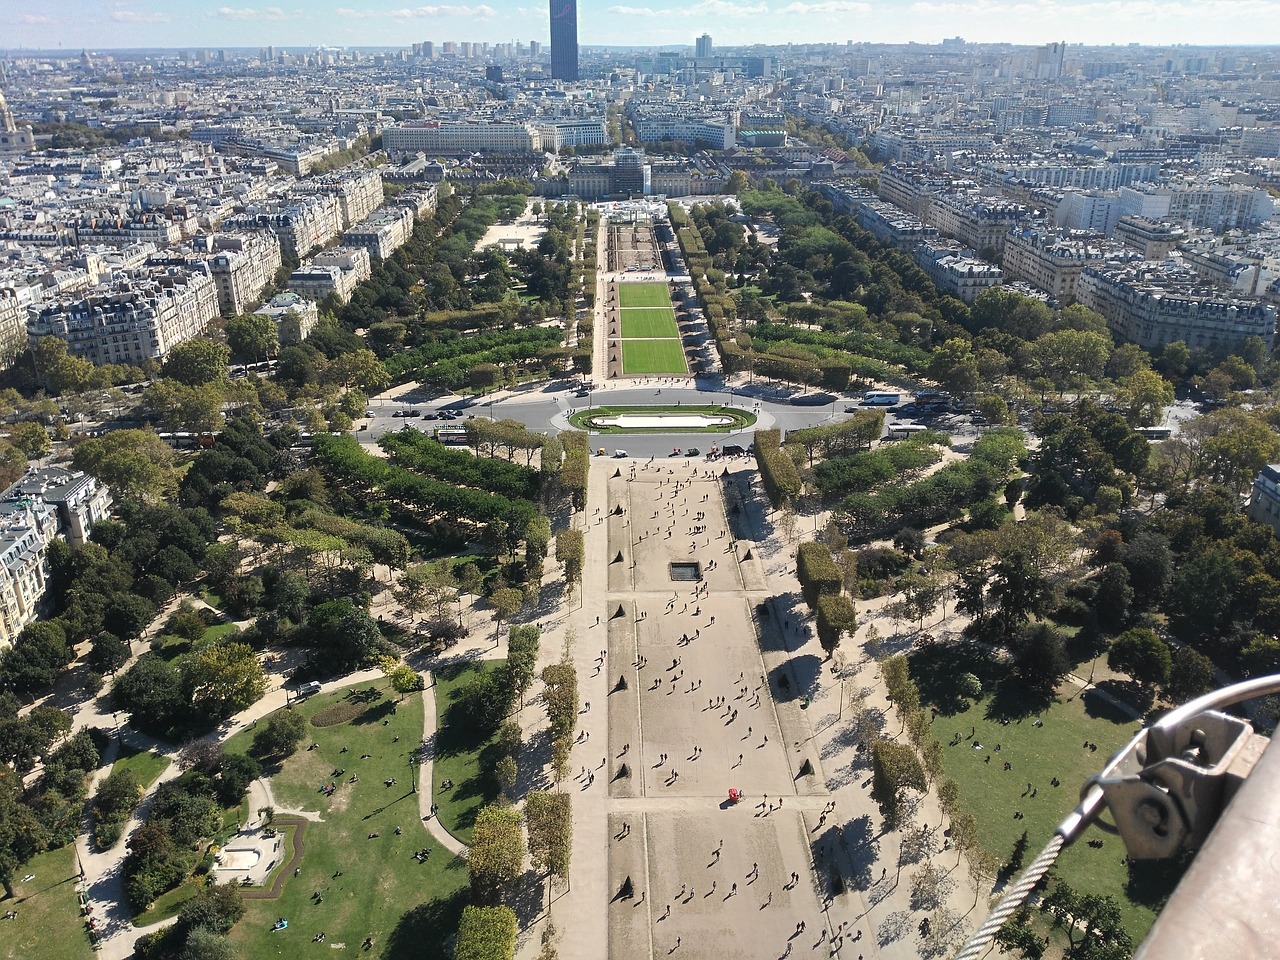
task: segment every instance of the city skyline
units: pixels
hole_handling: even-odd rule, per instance
[[[628,0],[579,10],[579,43],[583,46],[692,46],[699,33],[712,33],[718,46],[819,42],[934,43],[957,34],[972,42],[1121,44],[1219,46],[1254,46],[1258,37],[1280,37],[1280,5],[1264,0],[1033,0],[1011,3],[980,0]],[[549,41],[547,6],[520,0],[422,6],[389,0],[317,0],[304,5],[245,5],[209,0],[54,0],[10,0],[7,12],[7,49],[91,48],[96,50],[179,47],[404,46],[416,40]]]

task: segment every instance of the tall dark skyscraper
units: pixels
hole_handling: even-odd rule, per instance
[[[552,77],[556,79],[575,82],[579,79],[577,27],[577,0],[550,0],[551,68]]]

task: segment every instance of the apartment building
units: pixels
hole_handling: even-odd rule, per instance
[[[1135,252],[1144,260],[1157,261],[1168,257],[1186,237],[1186,232],[1182,227],[1138,216],[1126,216],[1117,221],[1113,234],[1114,239]]]
[[[255,314],[269,317],[276,324],[278,343],[283,346],[299,343],[306,339],[318,323],[318,309],[315,303],[290,291],[278,294],[256,310]]]
[[[1254,229],[1271,218],[1273,207],[1272,197],[1265,190],[1236,183],[1214,183],[1185,182],[1170,184],[1138,184],[1120,188],[1121,216],[1141,216],[1153,220],[1164,220],[1218,232],[1234,229]]]
[[[1027,209],[1021,204],[1001,199],[982,198],[973,194],[959,193],[937,197],[930,207],[930,218],[941,235],[953,237],[969,248],[982,252],[992,252],[998,258],[1002,253],[1006,236],[1015,223],[1027,215]]]
[[[48,583],[47,549],[53,538],[62,536],[75,546],[84,545],[98,522],[110,516],[111,498],[106,488],[93,477],[79,472],[50,467],[32,469],[0,496],[0,648],[12,645],[23,628],[38,618]]]
[[[858,226],[874,235],[881,243],[903,250],[911,250],[923,243],[934,243],[939,235],[938,229],[921,221],[918,217],[884,201],[876,200],[865,200],[857,207],[855,215]]]
[[[1002,262],[1004,273],[1010,280],[1023,280],[1067,306],[1075,302],[1078,279],[1084,267],[1090,262],[1101,263],[1106,255],[1101,236],[1086,238],[1056,231],[1015,227],[1007,235]]]
[[[735,145],[735,127],[731,122],[710,118],[695,118],[679,116],[656,116],[639,114],[632,117],[637,139],[646,143],[668,141],[687,143],[705,143],[710,150],[730,150]]]
[[[1003,275],[1000,267],[979,258],[956,243],[934,241],[917,246],[914,254],[916,262],[934,283],[940,294],[954,297],[966,303],[972,303],[982,292],[1002,283]]]
[[[337,199],[339,214],[338,231],[344,230],[365,219],[384,202],[384,192],[381,176],[376,170],[358,169],[332,173],[302,183],[293,192],[297,195],[328,195]]]
[[[535,127],[528,123],[504,122],[440,121],[412,121],[383,129],[383,147],[390,155],[398,157],[405,154],[454,155],[478,152],[503,153],[531,153],[541,149],[541,137]]]
[[[82,296],[60,297],[31,310],[27,322],[28,341],[33,348],[42,336],[57,336],[67,341],[69,354],[100,364],[140,364],[148,359],[162,360],[175,345],[201,333],[219,313],[217,289],[205,264],[201,270],[175,267],[152,268],[116,274],[108,283],[97,285]]]
[[[27,287],[20,289],[6,287],[0,289],[0,367],[8,367],[27,346],[26,320],[29,307],[33,299],[31,288]]]
[[[350,228],[343,234],[342,243],[349,247],[360,247],[366,250],[371,258],[386,259],[412,236],[415,217],[413,208],[402,205],[395,205],[378,210]]]
[[[1248,516],[1256,522],[1268,525],[1280,535],[1280,464],[1269,464],[1262,467],[1252,486],[1252,493],[1247,510]]]
[[[347,302],[357,285],[371,276],[371,263],[368,251],[362,247],[336,247],[318,254],[307,263],[290,274],[289,281],[290,290],[302,297],[320,302],[332,293],[342,303]]]
[[[1257,336],[1270,346],[1276,330],[1276,305],[1222,293],[1205,283],[1181,261],[1143,261],[1132,264],[1102,264],[1086,266],[1078,279],[1078,301],[1106,318],[1115,337],[1156,352],[1172,341],[1181,341],[1191,348],[1219,348],[1237,351],[1248,337]]]
[[[265,230],[274,234],[279,241],[283,257],[299,261],[313,251],[325,245],[342,231],[343,216],[339,198],[332,193],[321,192],[294,198],[290,200],[251,207],[245,213],[228,219],[222,224],[227,230],[247,232]]]
[[[602,147],[608,144],[610,140],[604,119],[560,120],[540,126],[541,149],[551,152],[557,152],[566,147],[576,148],[583,147]]]
[[[209,268],[216,287],[221,313],[230,316],[243,313],[273,280],[282,263],[280,241],[272,234],[264,232],[255,234],[219,235],[213,238],[214,255],[208,258]]]

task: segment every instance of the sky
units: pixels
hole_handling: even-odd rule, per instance
[[[709,32],[717,46],[842,41],[938,43],[943,37],[960,36],[972,42],[1127,44],[1247,45],[1262,42],[1280,43],[1280,0],[621,0],[579,0],[579,39],[582,44],[667,46],[692,44],[696,36]],[[283,5],[247,5],[255,0],[0,0],[0,47],[52,49],[173,48],[363,46],[405,46],[422,40],[523,41],[549,39],[547,5],[526,0],[492,0],[421,6],[401,0],[279,0]]]

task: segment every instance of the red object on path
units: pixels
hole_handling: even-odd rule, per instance
[[[728,792],[728,796],[730,804],[738,804],[745,796],[738,788],[731,788]]]

